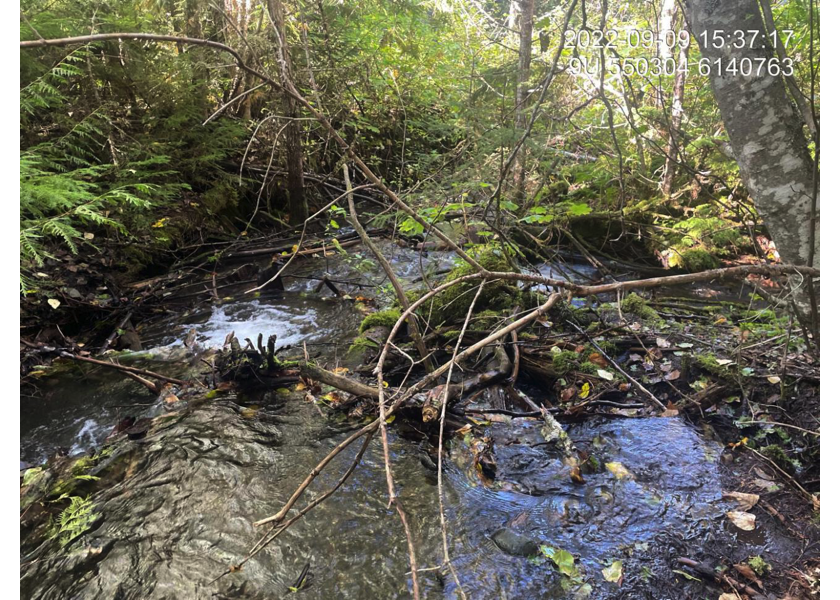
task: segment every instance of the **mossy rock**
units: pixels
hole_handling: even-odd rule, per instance
[[[656,324],[662,324],[664,321],[654,309],[649,306],[646,300],[634,292],[630,294],[622,300],[620,306],[622,314],[635,316],[646,322]],[[618,313],[615,303],[601,305],[597,310],[599,314],[606,317],[617,317]]]
[[[352,363],[360,363],[364,361],[368,351],[376,351],[380,346],[363,334],[356,337],[348,349],[345,355],[346,359]]]
[[[661,319],[657,312],[649,306],[646,300],[634,292],[621,301],[621,308],[623,312],[635,315],[642,318],[643,320],[658,321]]]
[[[370,348],[373,349],[378,349],[379,346],[372,340],[363,335],[355,337],[349,349],[351,351]]]
[[[394,326],[402,313],[401,309],[395,308],[389,308],[371,314],[364,318],[359,328],[359,334],[363,333],[369,329],[381,326],[390,329]]]

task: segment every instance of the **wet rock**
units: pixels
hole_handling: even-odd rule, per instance
[[[142,350],[142,344],[139,336],[135,330],[129,330],[119,336],[117,343],[117,349],[121,350],[128,349],[134,351],[138,351]]]
[[[539,555],[540,551],[539,546],[535,541],[508,528],[500,528],[491,535],[491,538],[498,548],[504,552],[513,556],[530,557]]]
[[[135,420],[134,424],[124,430],[124,432],[129,440],[137,440],[145,437],[151,423],[151,419],[147,418]]]

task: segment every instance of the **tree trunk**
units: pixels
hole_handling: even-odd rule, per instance
[[[517,138],[525,131],[528,121],[528,116],[525,110],[530,74],[533,28],[534,0],[521,0],[520,5],[521,10],[519,20],[519,59],[517,75],[517,83],[515,103],[515,127]],[[528,153],[524,144],[517,154],[514,172],[514,179],[517,199],[521,201],[525,196],[526,154]]]
[[[756,40],[756,48],[750,48],[748,42],[740,50],[730,41],[714,49],[713,36],[718,29],[726,40],[736,40],[735,31],[763,30],[761,15],[755,0],[728,0],[724,2],[710,2],[706,0],[687,1],[686,17],[704,58],[710,59],[712,67],[710,81],[745,184],[776,245],[783,260],[791,264],[806,265],[813,259],[813,267],[819,267],[819,191],[818,174],[806,144],[802,121],[788,96],[781,76],[769,76],[765,67],[760,76],[731,75],[724,70],[732,58],[740,64],[743,59],[752,61],[754,74],[759,60],[773,57],[773,48],[762,48],[763,41]],[[714,62],[718,58],[723,63],[719,74]],[[811,237],[812,230],[814,234],[812,258]]]
[[[285,141],[287,177],[284,187],[286,193],[290,215],[290,224],[295,227],[301,225],[308,216],[308,206],[305,195],[304,182],[303,157],[300,125],[298,120],[299,114],[297,104],[291,94],[284,94],[285,115],[289,120],[285,130]],[[276,27],[279,40],[278,58],[282,81],[293,82],[293,72],[290,54],[286,38],[285,23],[285,10],[281,1],[276,0],[268,3],[270,15]]]
[[[677,71],[675,75],[671,111],[668,142],[666,152],[666,159],[661,187],[663,194],[667,197],[671,196],[673,183],[679,151],[679,133],[682,123],[684,91],[688,65],[688,43],[679,46],[679,52],[677,60]]]
[[[668,30],[675,32],[678,14],[677,9],[676,0],[663,0],[659,19],[657,44],[659,57],[663,60],[672,57],[672,46],[667,43],[671,38],[667,34]]]
[[[676,0],[663,0],[657,25],[657,52],[658,56],[663,63],[667,59],[672,58],[672,48],[668,45],[669,38],[666,32],[675,30],[678,16]],[[660,78],[660,82],[655,91],[656,107],[664,112],[667,110],[667,100],[665,95],[665,91]]]

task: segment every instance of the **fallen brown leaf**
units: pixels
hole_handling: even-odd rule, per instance
[[[748,580],[756,584],[759,588],[763,589],[763,583],[756,574],[750,566],[742,563],[733,565],[733,568],[740,574]]]
[[[749,510],[759,501],[760,497],[758,494],[738,492],[724,492],[722,495],[723,499],[734,500],[738,503],[738,509],[745,511]]]
[[[727,516],[734,525],[740,529],[747,531],[751,531],[755,529],[755,515],[742,511],[733,510],[726,513]]]
[[[599,366],[604,367],[608,367],[608,362],[602,354],[594,352],[589,355],[588,360],[593,363]]]

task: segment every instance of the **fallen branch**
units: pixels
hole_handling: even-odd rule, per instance
[[[311,362],[300,362],[300,374],[305,377],[316,380],[359,397],[375,399],[379,396],[377,389],[354,380],[324,369]]]
[[[211,583],[232,572],[240,570],[242,566],[307,513],[328,498],[336,491],[340,488],[359,464],[373,436],[373,432],[369,433],[356,456],[353,462],[334,486],[329,490],[311,502],[288,521],[282,525],[278,525],[267,532],[255,545],[244,559],[211,582]]]
[[[73,360],[94,364],[118,370],[124,372],[152,378],[171,383],[174,383],[183,386],[190,385],[189,381],[173,378],[150,371],[133,367],[125,366],[117,363],[99,360],[72,354],[65,351],[60,351],[59,356]]]

